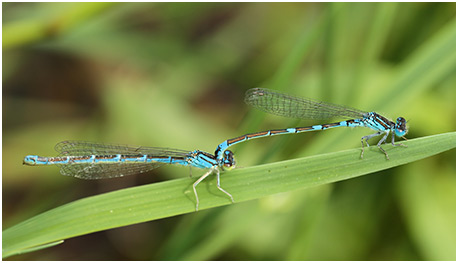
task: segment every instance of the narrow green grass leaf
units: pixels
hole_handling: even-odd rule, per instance
[[[364,86],[366,82],[370,77],[371,70],[372,72],[377,64],[377,58],[381,56],[384,47],[389,38],[391,27],[398,8],[398,3],[389,2],[387,3],[379,3],[371,20],[368,21],[369,25],[367,41],[363,44],[356,64],[355,73],[348,87],[351,87],[351,91],[346,90],[347,94],[345,102],[360,101],[363,96],[365,87]]]
[[[283,90],[290,85],[291,80],[293,79],[292,76],[298,71],[304,60],[306,56],[310,54],[313,46],[318,41],[323,28],[327,26],[330,21],[328,14],[325,14],[317,20],[316,24],[312,26],[309,30],[301,34],[301,36],[293,47],[291,51],[279,67],[275,74],[266,85],[267,87],[278,90]]]
[[[25,249],[21,251],[21,254],[27,253],[43,249],[58,245],[64,243],[64,240],[58,240],[60,241],[55,241],[53,242],[40,245],[28,248]]]
[[[407,100],[404,98],[410,98],[414,99],[425,90],[429,88],[449,74],[454,74],[456,62],[456,18],[441,28],[437,33],[426,42],[416,49],[399,67],[396,71],[397,76],[393,78],[393,83],[387,86],[383,95],[378,98],[377,102],[372,105],[374,109],[387,108],[391,108]]]
[[[103,230],[193,212],[195,208],[194,197],[191,186],[195,179],[182,178],[174,180],[120,190],[79,200],[43,213],[3,231],[3,257],[26,252],[41,246],[72,237]],[[290,191],[340,181],[390,168],[425,158],[456,147],[456,132],[447,133],[420,138],[404,142],[407,148],[385,145],[385,149],[390,156],[390,160],[386,160],[384,155],[375,147],[366,148],[364,159],[360,160],[360,149],[354,149],[245,168],[236,169],[222,174],[222,186],[233,195],[236,202],[246,201],[282,192]],[[200,184],[198,189],[201,209],[205,209],[230,204],[230,200],[216,188],[216,181],[214,177]]]

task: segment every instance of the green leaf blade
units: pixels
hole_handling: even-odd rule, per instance
[[[195,201],[191,186],[195,179],[182,178],[174,180],[120,190],[82,199],[62,206],[43,213],[3,231],[3,257],[24,253],[38,247],[72,237],[94,232],[138,223],[193,212],[195,208]],[[386,160],[385,155],[381,153],[377,147],[366,148],[364,159],[360,160],[360,149],[354,149],[244,168],[237,169],[222,174],[222,187],[233,195],[236,202],[251,200],[274,194],[340,181],[394,167],[422,159],[451,149],[456,147],[456,132],[451,132],[411,140],[403,142],[408,148],[384,145],[384,149],[388,152],[391,160]],[[215,207],[230,204],[230,200],[216,188],[216,181],[214,177],[200,184],[198,188],[201,209]]]

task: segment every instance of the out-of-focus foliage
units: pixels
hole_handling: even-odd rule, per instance
[[[86,3],[3,3],[3,229],[50,209],[80,198],[131,186],[187,176],[190,170],[182,167],[165,167],[146,175],[102,181],[84,181],[60,176],[57,168],[22,167],[22,158],[29,154],[53,156],[53,144],[66,139],[75,139],[212,151],[224,140],[258,130],[310,124],[262,114],[243,105],[243,94],[246,89],[261,86],[381,113],[392,118],[402,116],[409,120],[409,139],[455,130],[456,118],[456,47],[455,3]],[[455,151],[451,151],[397,168],[340,183],[277,195],[249,202],[131,226],[71,239],[58,246],[9,258],[13,260],[455,260]],[[234,148],[239,167],[358,147],[362,136],[372,132],[366,129],[337,129],[321,132],[256,140]],[[194,168],[193,175],[203,173]]]

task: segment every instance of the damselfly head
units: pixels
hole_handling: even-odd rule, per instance
[[[233,152],[229,150],[225,150],[223,155],[222,164],[223,168],[229,170],[235,168],[236,164],[236,163]]]
[[[402,137],[407,134],[408,130],[406,123],[406,122],[405,118],[401,117],[399,117],[396,119],[395,132],[396,136],[401,137]]]

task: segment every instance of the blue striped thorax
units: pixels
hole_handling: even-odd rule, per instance
[[[192,166],[199,168],[205,169],[206,168],[210,168],[217,164],[217,162],[214,157],[214,156],[208,153],[197,150],[191,152],[191,155],[187,158],[187,162]]]

